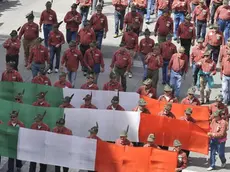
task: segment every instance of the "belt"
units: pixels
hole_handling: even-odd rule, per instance
[[[223,76],[230,77],[230,75],[223,74],[225,75]]]
[[[208,21],[205,20],[197,20],[197,21],[205,23]]]
[[[35,64],[45,64],[42,62],[40,62],[36,61],[38,62],[34,61]]]
[[[127,68],[127,66],[121,67],[120,67],[116,65],[115,67],[119,69],[123,69]]]

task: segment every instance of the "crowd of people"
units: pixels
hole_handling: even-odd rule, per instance
[[[114,39],[122,37],[119,47],[112,55],[110,70],[110,80],[103,85],[103,90],[118,91],[127,91],[126,77],[132,78],[132,69],[134,58],[139,57],[143,64],[143,85],[138,88],[137,93],[167,103],[160,115],[175,119],[175,115],[171,111],[172,103],[179,103],[180,99],[180,92],[182,81],[191,66],[193,74],[191,81],[192,87],[188,89],[187,95],[180,103],[199,106],[203,104],[209,104],[211,91],[214,84],[213,75],[217,74],[217,64],[219,63],[222,82],[222,94],[215,97],[215,103],[209,105],[210,115],[210,131],[208,135],[210,139],[210,166],[207,171],[215,170],[216,153],[219,154],[223,168],[227,165],[224,151],[227,135],[229,117],[228,106],[230,102],[230,7],[228,0],[215,0],[211,1],[197,0],[156,0],[155,5],[153,0],[113,0],[115,25],[114,32]],[[101,48],[108,32],[108,21],[106,15],[102,13],[104,1],[99,1],[95,13],[88,17],[92,4],[92,0],[77,0],[70,8],[62,21],[57,21],[57,15],[50,0],[45,4],[46,8],[41,14],[39,24],[35,23],[33,11],[26,16],[28,22],[10,33],[10,38],[5,41],[3,45],[6,50],[6,70],[2,75],[2,81],[17,82],[24,82],[18,70],[19,53],[22,41],[24,52],[24,67],[32,71],[32,83],[52,86],[51,82],[47,74],[60,72],[59,79],[52,85],[61,88],[74,88],[77,76],[79,65],[88,80],[79,88],[90,90],[99,90],[97,83],[100,73],[105,71],[105,65]],[[175,140],[173,144],[178,152],[178,167],[175,171],[179,172],[186,168],[189,151],[181,149],[181,144],[179,140]],[[31,129],[50,131],[49,127],[41,121],[45,115],[37,115]],[[143,30],[144,21],[148,24],[152,23],[150,16],[155,12],[157,20],[152,34],[157,38],[157,44],[151,37],[151,31],[147,29]],[[57,128],[53,132],[71,135],[71,130],[64,127],[65,118],[61,118],[57,123]],[[147,114],[151,114],[144,99],[140,99],[137,107],[132,110]],[[46,92],[40,92],[38,96],[38,100],[32,105],[50,107],[49,103],[45,99]],[[122,145],[134,146],[127,138],[128,130],[121,132],[120,139],[114,143]],[[155,134],[150,134],[144,147],[153,147],[168,150],[168,147],[154,144]],[[125,110],[119,103],[119,95],[114,97],[107,109],[114,110]],[[164,94],[157,98],[157,89],[160,68],[162,71],[162,83],[164,87]],[[18,113],[13,110],[9,125],[24,127],[22,122],[17,120]],[[188,108],[181,119],[196,124],[196,119],[192,118],[192,108]],[[79,108],[98,108],[91,103],[92,95],[87,94],[84,99],[85,103]],[[74,108],[70,103],[73,95],[64,99],[61,108]],[[97,139],[98,125],[89,130],[91,134],[89,138]],[[23,93],[19,93],[15,98],[16,102],[23,103]],[[14,162],[10,157],[8,172],[13,172]],[[60,31],[59,27],[64,22],[66,26],[66,36]],[[62,47],[66,40],[69,46],[61,57]],[[30,172],[35,172],[36,163],[30,162]],[[40,164],[40,172],[46,172],[46,164]],[[200,92],[200,100],[195,95],[196,87]],[[22,164],[18,160],[16,164],[19,172]],[[43,27],[44,38],[38,37]],[[56,172],[60,172],[60,167],[55,167]],[[145,36],[139,42],[139,35]],[[69,171],[65,167],[64,172]],[[133,144],[139,147],[140,144]],[[180,45],[178,49],[176,43]]]

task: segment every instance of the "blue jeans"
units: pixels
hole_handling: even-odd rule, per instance
[[[156,0],[147,0],[147,9],[146,20],[150,20],[150,16],[153,11],[154,7],[154,1]]]
[[[218,19],[218,23],[220,31],[224,33],[225,44],[227,41],[227,40],[230,36],[230,20],[226,20]]]
[[[139,54],[139,58],[142,60],[144,72],[143,79],[144,81],[147,77],[147,66],[144,61],[145,59],[146,54],[145,56],[144,54],[140,52]]]
[[[144,19],[145,9],[141,8],[142,9],[138,8],[136,10],[140,15],[141,13],[141,15]]]
[[[223,4],[220,4],[212,3],[211,12],[210,16],[211,20],[211,24],[215,23],[214,22],[214,19],[215,13],[218,7],[222,5]]]
[[[227,104],[228,104],[229,101],[230,103],[230,77],[228,76],[223,75],[222,80],[222,92],[224,100],[224,103]]]
[[[121,30],[123,30],[124,20],[125,10],[123,11],[119,11],[115,10],[114,14],[115,22],[115,34],[118,34],[119,32],[118,28]],[[120,23],[120,27],[119,25]]]
[[[205,39],[206,32],[206,28],[207,24],[206,21],[201,21],[197,20],[196,23],[197,36],[196,39],[202,38]]]
[[[168,76],[168,68],[169,60],[163,60],[162,75],[162,83],[165,83],[163,84],[168,83],[169,83],[169,79],[170,79]]]
[[[55,55],[56,55],[56,62],[55,69],[59,69],[60,59],[61,50],[61,46],[57,48],[53,46],[51,46],[50,49],[50,70],[53,70],[53,63]]]
[[[49,34],[52,29],[52,25],[50,24],[43,24],[44,41],[45,45],[48,49],[48,40]]]
[[[97,44],[97,48],[100,49],[101,49],[102,41],[104,35],[104,31],[95,31]]]
[[[88,16],[89,10],[90,7],[82,7],[81,9],[80,7],[80,12],[82,19],[82,23],[83,25],[86,21]]]
[[[170,80],[170,84],[174,90],[175,92],[175,96],[178,97],[179,97],[180,90],[182,79],[182,75],[172,70],[171,69]]]
[[[67,29],[66,32],[66,40],[68,44],[71,40],[76,41],[77,33],[77,31],[70,31],[70,29]]]
[[[41,67],[45,67],[45,65],[43,64],[37,64],[33,62],[32,61],[31,69],[33,77],[33,78],[37,76],[38,72],[39,72]]]
[[[225,144],[226,142],[219,143],[217,139],[211,139],[210,144],[211,151],[210,154],[210,166],[214,168],[215,168],[215,163],[216,159],[215,157],[217,151],[219,155],[219,157],[220,159],[222,164],[226,162],[225,153]]]
[[[163,11],[164,10],[158,10],[158,19],[161,15],[162,17]]]
[[[174,38],[177,38],[177,33],[180,22],[181,23],[184,21],[185,15],[183,12],[175,12],[174,15]]]
[[[77,71],[75,72],[68,71],[68,79],[70,82],[73,88],[74,88],[75,84],[76,77],[77,75]]]

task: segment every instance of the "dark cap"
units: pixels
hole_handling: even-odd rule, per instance
[[[115,104],[119,103],[119,97],[118,96],[114,96],[111,101],[112,105],[114,102]]]
[[[78,5],[79,4],[74,3],[71,5],[71,9],[72,8],[76,9]]]
[[[87,130],[92,134],[97,134],[98,133],[98,129],[99,127],[97,122],[96,121],[96,126],[93,126],[91,129]]]
[[[48,91],[44,92],[41,92],[36,95],[36,97],[40,99],[45,98],[45,97],[48,92]]]
[[[17,35],[17,31],[16,30],[12,30],[10,34],[11,37],[16,37]]]
[[[53,25],[53,28],[59,28],[62,23],[64,22],[62,21]]]
[[[34,19],[34,15],[32,10],[30,13],[26,15],[26,18],[29,19]]]
[[[91,94],[88,94],[82,99],[86,101],[88,100],[91,100],[92,98],[92,91]]]

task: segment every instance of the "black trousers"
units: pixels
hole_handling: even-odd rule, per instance
[[[15,64],[14,69],[18,71],[18,65],[19,55],[18,54],[16,55],[6,55],[6,63],[10,61],[13,61]]]
[[[165,146],[158,146],[163,150],[168,150],[169,147]]]
[[[62,167],[58,166],[55,166],[55,172],[60,172],[60,168]],[[68,172],[69,170],[69,168],[65,167],[63,167],[63,172]]]
[[[36,167],[37,163],[33,162],[30,162],[29,172],[36,172]],[[40,170],[38,171],[42,172],[46,172],[47,168],[47,165],[45,164],[40,164]]]
[[[8,161],[8,172],[14,172],[14,165],[15,159],[11,158],[9,158]],[[21,168],[22,166],[22,162],[23,161],[19,160],[16,159],[16,168]]]
[[[182,45],[185,49],[185,53],[188,57],[189,59],[190,55],[191,41],[191,39],[181,39],[183,38],[180,39],[181,43],[181,47]]]
[[[80,50],[84,58],[84,56],[85,52],[91,47],[88,45],[84,45],[80,44]],[[87,72],[87,67],[86,66],[82,66],[82,70],[83,72]]]
[[[190,151],[182,149],[182,151],[186,153],[188,159],[190,152]]]

